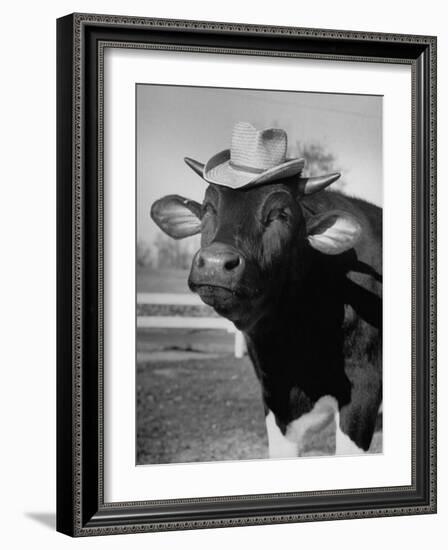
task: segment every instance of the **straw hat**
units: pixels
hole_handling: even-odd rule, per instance
[[[226,186],[233,189],[249,187],[263,184],[299,174],[304,166],[304,159],[286,159],[287,143],[287,133],[282,129],[270,128],[262,130],[258,130],[251,124],[247,122],[237,122],[233,128],[231,144],[231,148],[220,152],[211,157],[203,168],[202,175],[207,182]],[[187,163],[194,169],[191,162]],[[196,167],[200,164],[195,161]]]

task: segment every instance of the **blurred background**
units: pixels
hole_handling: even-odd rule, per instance
[[[137,228],[136,253],[137,318],[136,391],[137,407],[136,464],[267,458],[267,443],[260,389],[251,363],[246,354],[241,336],[230,323],[220,318],[188,290],[187,281],[191,260],[199,245],[199,236],[176,241],[162,233],[149,216],[151,204],[163,195],[176,193],[201,202],[207,185],[183,163],[183,157],[189,156],[203,162],[219,151],[229,148],[232,126],[239,120],[249,121],[258,128],[277,127],[285,129],[288,135],[288,156],[305,158],[305,175],[316,175],[334,171],[342,172],[342,178],[332,187],[382,206],[382,98],[374,96],[226,89],[141,84],[137,86]],[[334,425],[306,441],[305,455],[334,454]],[[383,444],[380,421],[370,452],[380,452]]]

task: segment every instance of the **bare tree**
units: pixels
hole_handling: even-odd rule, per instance
[[[186,269],[190,267],[192,254],[186,242],[175,240],[161,232],[157,234],[154,243],[157,250],[158,262],[158,268],[169,268]]]
[[[138,267],[145,267],[150,265],[153,263],[153,259],[150,247],[144,240],[138,240],[136,248],[136,262]]]
[[[296,144],[298,156],[305,159],[304,176],[315,176],[336,171],[340,171],[336,164],[336,157],[331,152],[327,151],[322,144],[315,142],[302,143],[298,141]],[[333,187],[331,188],[340,190],[346,185],[343,177],[331,186]]]

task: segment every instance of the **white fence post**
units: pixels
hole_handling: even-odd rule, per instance
[[[241,358],[244,356],[245,348],[246,348],[244,336],[242,332],[238,330],[235,333],[234,349],[234,353],[236,358]]]
[[[246,350],[246,344],[243,334],[229,321],[221,317],[193,317],[171,316],[148,316],[145,315],[137,317],[137,328],[185,328],[208,329],[223,329],[230,333],[234,333],[234,354],[236,358],[242,358]],[[191,294],[138,293],[137,298],[137,304],[166,305],[204,305],[199,297]]]

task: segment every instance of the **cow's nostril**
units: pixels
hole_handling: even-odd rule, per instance
[[[225,261],[224,265],[224,269],[228,271],[230,271],[234,269],[239,266],[240,262],[240,258],[239,256],[235,256]]]
[[[196,263],[198,268],[203,268],[205,264],[204,258],[199,253]]]

